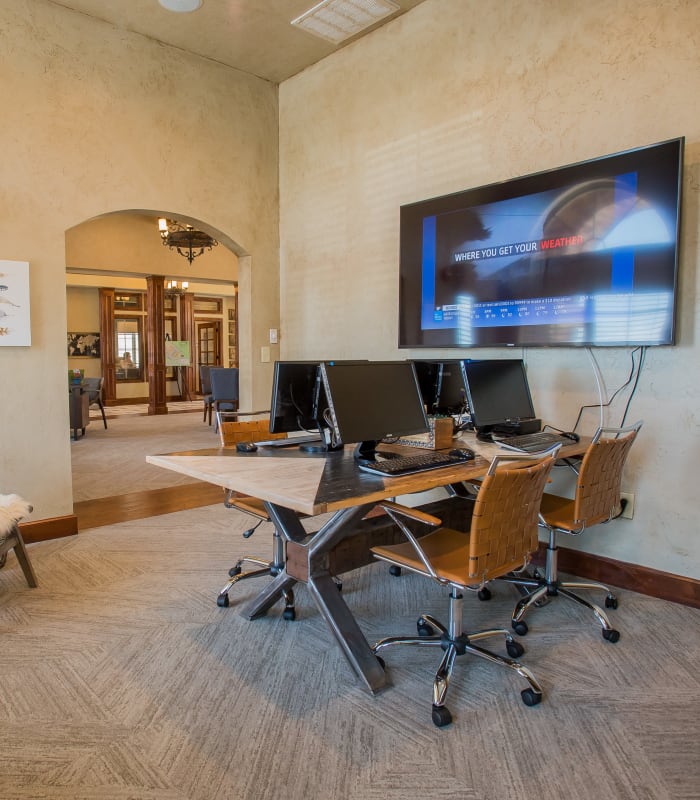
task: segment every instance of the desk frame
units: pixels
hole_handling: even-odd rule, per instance
[[[470,437],[461,442],[486,455],[462,464],[396,478],[386,478],[371,476],[358,470],[350,446],[344,451],[309,457],[323,460],[323,464],[305,462],[317,468],[313,482],[309,479],[300,460],[308,456],[297,451],[261,448],[254,454],[244,454],[224,448],[147,457],[148,462],[212,483],[259,497],[263,502],[275,526],[286,542],[287,555],[286,566],[255,598],[243,607],[242,615],[251,621],[262,616],[298,581],[306,584],[315,603],[354,671],[371,693],[378,693],[387,684],[384,671],[333,580],[329,567],[331,551],[340,541],[356,533],[360,521],[380,500],[441,487],[452,487],[459,494],[463,484],[484,476],[487,472],[491,456],[503,451],[493,445],[479,446]],[[315,533],[309,536],[300,521],[299,514],[317,515],[330,512],[334,515]],[[562,447],[560,460],[584,454],[590,439]],[[285,471],[285,480],[278,480],[275,469]],[[296,460],[291,469],[283,461],[288,458]],[[255,470],[242,459],[255,459]],[[268,468],[260,458],[272,458]],[[389,446],[405,453],[407,448]],[[218,461],[212,461],[210,456],[219,456]]]

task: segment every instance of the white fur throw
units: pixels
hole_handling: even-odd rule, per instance
[[[32,510],[32,506],[17,494],[12,494],[8,495],[0,495],[0,537],[2,537],[11,531],[16,522],[27,516]]]

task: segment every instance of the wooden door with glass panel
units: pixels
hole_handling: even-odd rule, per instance
[[[199,382],[199,365],[214,366],[221,366],[221,322],[217,320],[209,320],[207,321],[196,321],[197,351],[197,368],[196,373],[199,391],[201,392],[201,385]]]

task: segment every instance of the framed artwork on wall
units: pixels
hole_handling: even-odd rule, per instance
[[[89,333],[69,332],[67,335],[67,353],[69,358],[100,358],[100,333]]]
[[[0,260],[0,346],[31,346],[29,275],[29,262]]]

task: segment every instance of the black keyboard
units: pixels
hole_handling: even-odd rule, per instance
[[[366,472],[385,477],[396,477],[459,464],[472,460],[472,456],[467,453],[460,455],[453,455],[449,453],[434,451],[427,452],[415,455],[394,457],[383,460],[368,462],[360,462],[359,469]]]
[[[520,452],[533,453],[546,450],[557,444],[572,444],[572,438],[546,431],[542,431],[528,434],[510,437],[498,441],[499,445],[504,448],[514,450]]]

